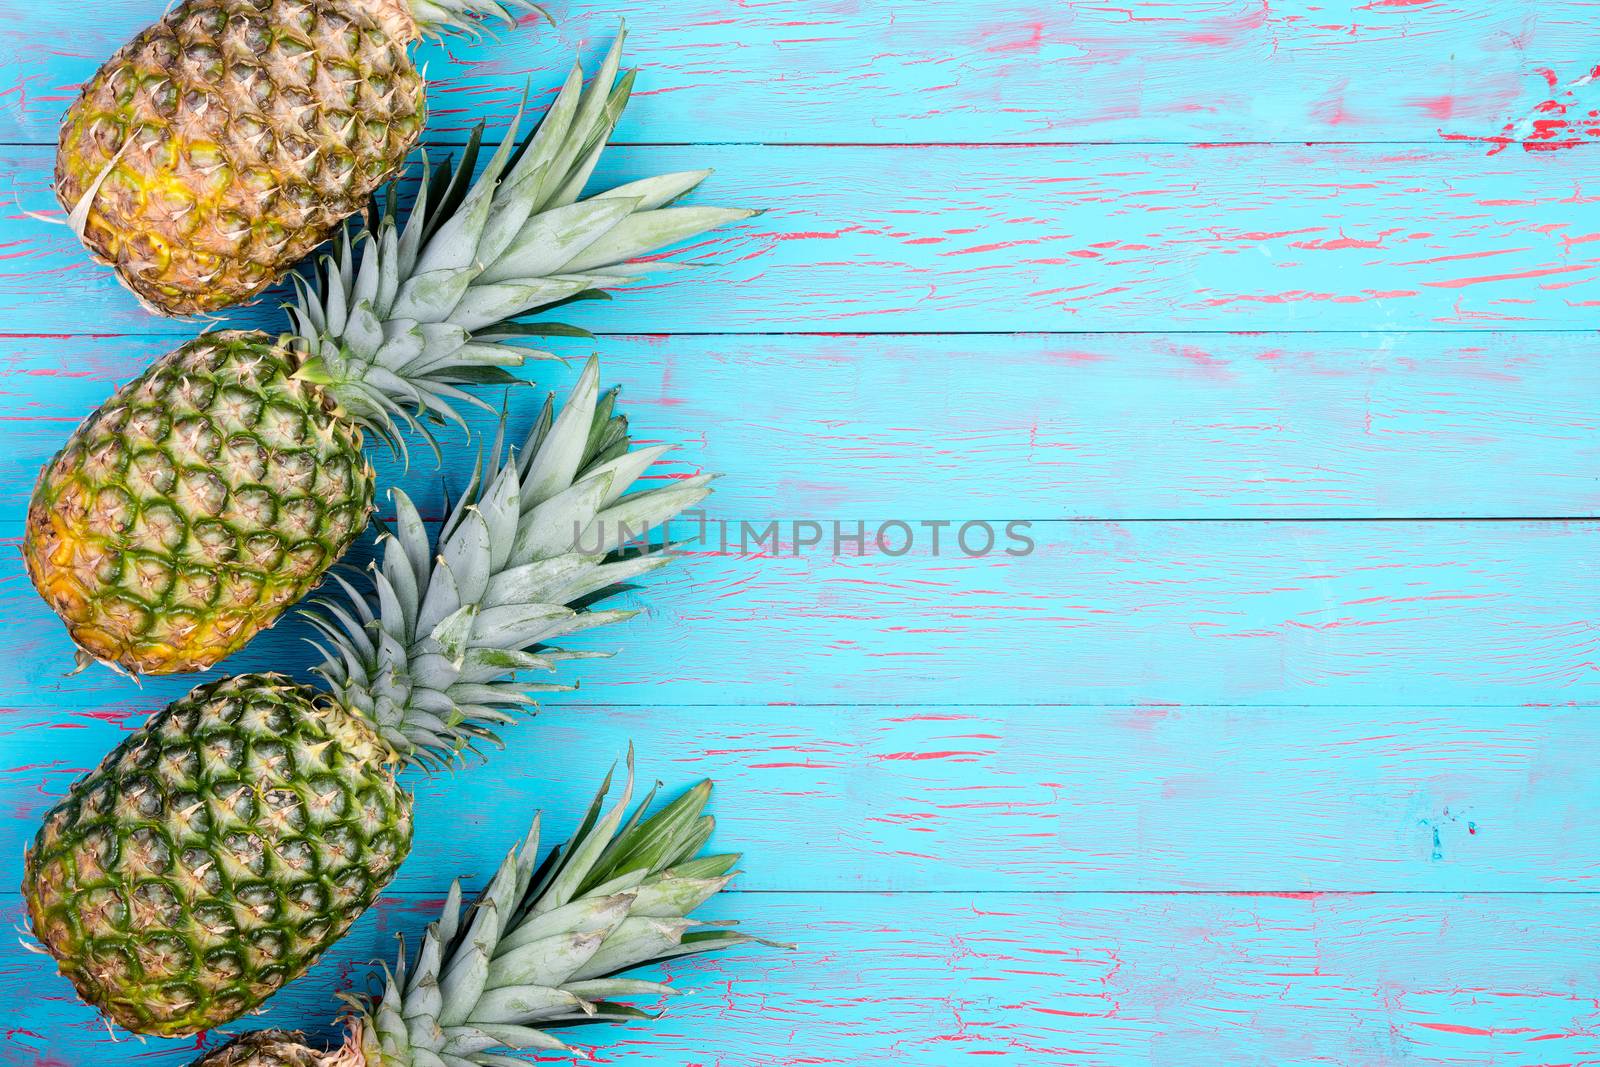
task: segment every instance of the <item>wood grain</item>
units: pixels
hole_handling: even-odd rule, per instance
[[[1427,148],[1340,145],[1118,146],[959,148],[695,146],[615,149],[602,166],[601,186],[664,171],[716,167],[696,201],[767,209],[766,214],[703,239],[676,258],[710,269],[680,272],[634,288],[610,305],[572,308],[576,322],[606,332],[995,332],[1030,331],[1585,329],[1593,327],[1599,251],[1600,145],[1559,153],[1482,155],[1481,146],[1454,144]],[[91,264],[69,230],[14,213],[0,222],[0,318],[26,333],[145,332],[156,326],[106,269]],[[21,207],[60,214],[48,189],[53,156],[47,148],[0,148],[0,167],[14,173]],[[229,323],[283,328],[276,300],[229,316]]]
[[[890,142],[1331,140],[1376,141],[1495,135],[1546,100],[1567,101],[1544,77],[1576,78],[1594,62],[1592,9],[1580,0],[1498,3],[1481,0],[1382,3],[1228,0],[1142,0],[1114,6],[1077,0],[992,0],[976,7],[956,0],[765,0],[760,4],[702,0],[666,5],[643,0],[577,0],[549,5],[558,22],[553,30],[532,19],[476,47],[459,41],[418,53],[430,76],[431,129],[438,135],[458,134],[484,114],[500,120],[512,112],[525,79],[541,90],[558,79],[576,49],[593,58],[624,16],[630,31],[630,60],[641,67],[640,90],[618,135],[627,141]],[[104,58],[160,13],[161,5],[141,0],[105,0],[88,21],[73,6],[8,1],[0,15],[28,30],[0,46],[7,75],[0,101],[0,141],[53,143],[60,114]],[[1593,136],[1596,125],[1580,104],[1567,115],[1545,110],[1538,144]]]
[[[1506,708],[919,706],[609,706],[555,701],[537,719],[505,731],[506,749],[451,775],[407,777],[419,796],[416,846],[394,890],[427,893],[500,854],[511,826],[542,808],[556,827],[576,823],[606,765],[635,743],[643,774],[677,787],[707,776],[716,783],[720,839],[745,853],[744,889],[824,892],[1173,891],[1592,891],[1600,888],[1600,863],[1587,828],[1600,816],[1600,785],[1587,770],[1600,736],[1595,706]],[[0,773],[0,855],[21,855],[46,808],[139,721],[32,706],[5,710],[0,741],[43,735],[50,743]]]
[[[799,555],[787,537],[781,550],[713,546],[650,578],[615,603],[645,609],[625,626],[574,637],[571,646],[623,650],[615,659],[567,666],[608,703],[969,703],[1514,704],[1596,700],[1600,522],[1432,521],[1379,523],[1036,523],[1029,532],[1037,547],[1029,556],[1006,557],[998,529],[996,551],[982,558],[951,554],[948,528],[939,556],[931,554],[931,529],[907,555]],[[135,698],[126,681],[101,668],[64,680],[72,653],[64,630],[28,585],[17,554],[0,555],[0,613],[17,624],[0,632],[0,692],[57,693],[66,713]],[[232,672],[313,663],[304,622],[290,617],[225,664]],[[148,679],[138,706],[156,706],[181,694],[199,677]]]
[[[1347,1067],[1592,1064],[1600,1054],[1596,941],[1600,902],[1590,895],[1527,895],[1481,898],[1446,895],[907,895],[729,894],[715,908],[752,929],[801,942],[795,953],[756,950],[671,965],[673,983],[693,993],[670,1002],[667,1018],[624,1028],[587,1027],[568,1033],[600,1064],[650,1064],[654,1067],[797,1067],[820,1064],[946,1065],[997,1057],[1007,1063],[1131,1067],[1158,1063],[1329,1064]],[[29,1003],[29,1024],[0,1046],[5,1067],[62,1067],[105,1059],[108,1037],[43,957],[18,954],[0,971],[0,995]],[[394,932],[418,932],[438,901],[406,896],[377,906],[306,978],[288,988],[252,1026],[317,1024],[337,1010],[330,992],[363,981],[376,958],[392,958]],[[116,1054],[152,1067],[181,1067],[194,1056],[195,1039],[116,1046]]]
[[[1591,516],[1600,510],[1600,368],[1590,334],[1280,335],[1043,336],[615,337],[555,346],[574,360],[597,349],[640,438],[681,444],[662,472],[671,476],[718,471],[717,512],[732,516],[952,519],[987,517],[1142,519]],[[20,523],[35,477],[77,421],[179,338],[0,338],[0,394],[9,446],[0,457],[0,523]],[[438,506],[441,479],[424,453],[409,476],[379,447],[379,485],[402,484],[427,507]],[[539,387],[512,396],[513,425],[523,424],[548,390],[565,390],[577,369],[539,361],[522,372]],[[452,430],[443,436],[450,475],[478,446]],[[493,417],[471,411],[474,432],[493,434]]]
[[[599,181],[715,165],[700,202],[761,206],[767,213],[680,253],[698,267],[563,314],[603,335],[563,354],[600,350],[644,440],[682,440],[665,476],[720,470],[717,519],[911,522],[918,550],[837,557],[820,548],[706,545],[626,598],[642,616],[586,641],[621,653],[569,672],[584,688],[551,700],[487,765],[419,782],[418,849],[383,904],[253,1025],[317,1025],[402,931],[414,938],[454,873],[480,879],[538,806],[569,827],[601,767],[630,741],[669,787],[716,778],[719,846],[745,850],[746,878],[713,912],[802,947],[672,966],[689,996],[651,1025],[573,1032],[599,1062],[721,1067],[830,1064],[1327,1065],[1346,1067],[1600,1064],[1596,744],[1600,742],[1600,364],[1593,358],[1600,219],[1600,103],[1591,0],[1379,0],[1371,2],[956,0],[578,0],[554,5],[557,30],[526,20],[498,42],[426,48],[435,144],[509,116],[525,79],[544,92],[579,49],[592,60],[625,15],[641,84]],[[22,574],[14,537],[36,469],[112,386],[201,327],[149,319],[47,214],[54,125],[81,80],[161,5],[108,0],[92,10],[0,0],[0,164],[11,177],[0,255],[0,729],[0,889],[18,883],[20,853],[42,810],[127,730],[199,679],[63,678],[71,649]],[[45,959],[11,944],[0,956],[0,1067],[188,1063],[194,1041],[115,1045]],[[1030,520],[1037,551],[1019,558],[930,554],[921,520]],[[305,623],[291,618],[226,666],[306,670]],[[434,509],[439,472],[382,470]],[[281,328],[273,300],[227,322]],[[16,892],[0,890],[0,923],[21,922]],[[554,387],[574,372],[545,364],[528,376]]]

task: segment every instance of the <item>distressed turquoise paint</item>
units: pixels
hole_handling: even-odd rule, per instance
[[[1443,704],[1510,705],[1597,701],[1594,618],[1600,609],[1600,522],[1413,521],[1364,523],[1040,522],[1029,531],[1037,550],[1024,557],[932,555],[929,546],[900,557],[794,555],[792,540],[778,553],[754,549],[701,553],[650,577],[615,603],[645,610],[623,627],[572,639],[571,646],[622,650],[615,659],[567,666],[599,700],[644,704],[970,703]],[[65,632],[26,586],[19,559],[0,558],[10,617],[24,623],[0,633],[0,676],[9,691],[59,686],[64,700],[133,701],[126,682],[102,669],[62,683],[71,655]],[[233,671],[312,664],[306,624],[290,619],[228,661]],[[147,679],[141,701],[171,698],[188,689],[189,679]]]
[[[695,993],[654,1024],[579,1032],[599,1062],[763,1067],[814,1062],[954,1065],[984,1054],[1020,1064],[1479,1064],[1600,1062],[1594,773],[1600,699],[1600,371],[1594,357],[1597,148],[1492,151],[1502,133],[1541,148],[1593,139],[1593,101],[1565,88],[1594,61],[1590,9],[1580,2],[1368,4],[934,2],[582,3],[562,7],[558,32],[520,26],[503,43],[428,49],[436,142],[507,114],[524,74],[541,88],[577,45],[592,54],[624,13],[645,72],[603,180],[710,163],[720,169],[699,200],[769,208],[767,215],[685,250],[695,270],[569,315],[600,332],[599,349],[643,439],[682,441],[668,472],[723,471],[712,513],[731,520],[1032,519],[1040,551],[1023,559],[698,551],[627,598],[646,612],[601,641],[620,655],[571,670],[584,685],[513,731],[489,764],[418,785],[420,840],[391,897],[259,1022],[315,1026],[459,873],[479,879],[537,806],[569,826],[601,767],[634,739],[647,774],[720,781],[718,844],[747,851],[744,887],[716,908],[802,948],[681,964],[671,976]],[[34,472],[86,410],[192,328],[149,319],[59,231],[15,211],[0,223],[0,538],[13,545]],[[101,670],[65,679],[69,648],[11,553],[0,565],[0,852],[0,921],[19,920],[16,859],[42,809],[142,716],[195,681],[153,678],[139,691]],[[47,211],[52,127],[72,85],[159,5],[113,0],[94,13],[1,2],[0,155],[24,209]],[[184,1044],[113,1045],[43,958],[0,949],[0,1065],[185,1064]],[[305,669],[305,625],[291,619],[227,666]],[[382,461],[382,475],[436,506],[438,473]],[[559,387],[573,370],[542,364],[526,377]],[[279,325],[270,303],[231,322]]]
[[[544,807],[556,826],[575,822],[592,796],[592,779],[631,739],[662,755],[643,770],[673,782],[709,777],[718,783],[720,841],[745,853],[742,888],[761,891],[1074,892],[1218,892],[1233,889],[1416,892],[1590,890],[1600,887],[1600,871],[1588,833],[1567,820],[1600,806],[1600,784],[1585,772],[1600,734],[1597,708],[1311,707],[980,705],[608,705],[591,699],[552,700],[537,719],[507,732],[505,751],[439,782],[414,777],[419,802],[416,852],[393,886],[396,893],[433,893],[444,870],[472,871],[502,852],[512,813]],[[63,715],[42,703],[8,712],[13,729],[65,721],[38,764],[0,771],[0,792],[21,799],[12,820],[0,825],[0,855],[19,853],[48,803],[120,738],[129,723]]]
[[[1428,3],[1171,0],[1114,5],[1072,0],[989,0],[977,5],[946,0],[778,0],[741,5],[718,0],[578,0],[551,5],[561,22],[553,31],[530,18],[495,41],[424,48],[418,53],[431,75],[434,130],[459,134],[484,114],[503,120],[515,108],[524,78],[540,90],[566,69],[575,48],[594,52],[625,17],[642,88],[618,134],[621,140],[652,142],[800,142],[1347,141],[1435,140],[1442,133],[1488,136],[1552,96],[1540,69],[1575,78],[1593,64],[1593,12],[1582,0],[1434,0]],[[0,142],[49,142],[72,88],[162,7],[144,0],[104,0],[87,22],[72,6],[8,1],[0,12],[27,31],[7,44],[5,96],[0,97]]]
[[[1592,287],[1600,268],[1600,144],[1562,152],[1485,154],[1482,145],[1454,143],[1428,146],[1270,145],[1209,146],[875,147],[678,146],[616,149],[602,162],[596,187],[680,169],[717,168],[691,202],[764,208],[767,213],[698,240],[678,258],[708,269],[653,276],[609,307],[579,306],[567,314],[587,326],[626,332],[1374,330],[1589,328],[1594,320]],[[86,262],[69,231],[23,216],[0,219],[0,241],[12,257],[0,262],[0,316],[32,322],[34,332],[75,332],[86,317],[103,331],[147,332],[153,323],[106,269]],[[19,199],[30,210],[60,212],[48,190],[53,157],[48,148],[0,148],[0,167],[15,171]],[[228,316],[229,323],[282,327],[275,301]]]
[[[653,336],[553,343],[575,365],[541,362],[522,371],[537,388],[512,393],[512,411],[525,420],[549,390],[563,390],[577,376],[576,359],[598,350],[640,437],[679,445],[661,469],[672,475],[719,472],[715,511],[734,518],[1101,519],[1589,516],[1600,513],[1600,369],[1594,336],[1581,333],[1300,335]],[[19,521],[38,469],[60,446],[67,428],[150,361],[180,343],[180,335],[151,338],[0,338],[0,367],[50,377],[31,386],[4,427],[12,447],[0,457],[0,523]],[[381,446],[371,451],[383,485],[401,484],[427,507],[441,499],[432,456],[421,452],[408,476]],[[452,430],[441,441],[457,463],[476,447]],[[475,431],[491,430],[493,415],[469,411]]]
[[[1440,1067],[1591,1063],[1600,1053],[1592,1025],[1600,959],[1592,933],[1600,917],[1594,898],[1555,894],[1484,898],[1449,894],[1362,896],[1017,894],[829,895],[729,894],[716,908],[752,926],[802,942],[795,953],[750,953],[672,966],[674,984],[694,992],[673,1002],[666,1018],[607,1032],[590,1026],[571,1035],[599,1064],[662,1067],[788,1067],[796,1063],[954,1065],[992,1056],[1007,1064],[1142,1067],[1152,1064],[1327,1064],[1372,1067],[1401,1063]],[[260,1023],[299,1024],[326,1018],[335,1007],[326,991],[360,981],[375,960],[392,956],[394,932],[416,933],[438,901],[408,897],[380,904],[308,977],[279,996]],[[0,1058],[7,1067],[92,1063],[109,1055],[104,1034],[77,1004],[29,998],[33,1032],[13,1033]],[[112,1061],[178,1067],[192,1054],[192,1041],[115,1046]],[[47,963],[30,955],[8,969],[17,988],[47,989],[52,981]]]

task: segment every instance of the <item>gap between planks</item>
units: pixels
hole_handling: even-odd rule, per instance
[[[915,889],[893,890],[869,889],[746,889],[730,886],[718,892],[720,897],[748,896],[753,897],[957,897],[994,896],[1042,898],[1113,897],[1196,898],[1281,898],[1285,899],[1434,897],[1447,898],[1501,897],[1548,897],[1553,898],[1600,897],[1600,890],[1400,890],[1241,888],[1216,890],[1058,889]],[[380,898],[432,901],[445,899],[442,892],[410,890],[384,890]],[[0,891],[0,902],[20,901],[23,895],[17,890]],[[469,898],[476,889],[464,879],[463,892]]]
[[[1377,147],[1452,148],[1460,146],[1483,151],[1486,143],[1474,140],[1457,141],[1436,138],[1374,141],[1314,139],[1182,140],[1125,140],[1103,139],[1057,141],[793,141],[704,140],[694,141],[607,141],[607,147],[633,149],[706,147],[793,148],[832,148],[912,150],[933,148],[972,149],[1037,149],[1121,147],[1190,147],[1207,148],[1288,146],[1295,147]],[[466,147],[466,138],[427,139],[417,146],[426,149],[457,149]],[[48,149],[58,147],[55,141],[9,141],[0,141],[0,148]],[[1591,149],[1600,142],[1582,141],[1558,146],[1563,150]],[[1538,151],[1548,150],[1548,146],[1539,145]]]
[[[1102,703],[1045,701],[1008,702],[988,700],[978,703],[967,701],[915,701],[893,702],[848,701],[768,702],[728,702],[702,701],[686,702],[556,701],[543,700],[537,705],[541,711],[554,712],[564,709],[610,710],[685,710],[711,708],[737,708],[778,711],[813,709],[975,709],[1032,709],[1148,711],[1154,709],[1188,710],[1289,711],[1305,714],[1326,713],[1351,710],[1469,710],[1514,712],[1600,707],[1600,701],[1585,700],[1507,704],[1456,702],[1431,704],[1412,701],[1393,703],[1290,704],[1177,702],[1131,703],[1120,701]],[[0,714],[17,713],[26,705],[0,706]],[[198,676],[168,675],[173,678]]]
[[[1229,337],[1401,336],[1466,335],[1481,338],[1491,335],[1594,335],[1600,328],[1572,327],[1509,327],[1490,330],[1467,328],[1441,328],[1407,329],[1384,327],[1372,328],[1295,329],[1275,328],[1264,330],[1190,328],[1145,330],[1130,329],[1040,330],[949,330],[927,331],[891,330],[677,330],[644,332],[636,330],[592,330],[590,339],[751,338],[755,337],[876,338],[956,338]],[[101,340],[170,338],[184,341],[202,332],[251,327],[193,321],[191,330],[173,329],[98,333],[87,331],[47,332],[0,332],[0,340]],[[268,299],[240,307],[266,306]],[[523,318],[542,318],[541,312]]]

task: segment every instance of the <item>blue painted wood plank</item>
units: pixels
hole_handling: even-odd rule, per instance
[[[940,555],[933,555],[929,527],[906,555],[831,555],[831,542],[797,556],[789,533],[778,551],[758,547],[733,523],[726,552],[713,542],[612,603],[645,609],[625,626],[584,635],[571,646],[624,650],[616,659],[567,666],[608,703],[1166,703],[1369,705],[1593,702],[1600,682],[1594,621],[1600,611],[1600,522],[1182,523],[1036,523],[1028,533],[1037,548],[1027,556],[1007,556],[1001,528],[990,556],[964,557],[945,529]],[[202,677],[148,679],[141,697],[103,668],[64,680],[72,652],[64,630],[28,585],[17,553],[0,554],[0,614],[15,623],[0,634],[0,692],[59,702],[65,711],[100,710],[108,702],[165,703]],[[229,670],[280,669],[313,662],[304,623],[292,616],[227,662]],[[902,533],[890,529],[885,544],[898,549]]]
[[[700,241],[678,258],[711,268],[659,277],[608,304],[572,308],[569,318],[607,332],[1348,330],[1591,329],[1594,323],[1600,146],[1560,153],[1482,155],[1481,146],[1453,144],[1424,148],[1349,146],[903,148],[715,146],[616,149],[602,166],[602,186],[664,171],[709,166],[719,169],[696,201],[765,208],[767,213]],[[144,332],[154,324],[105,269],[91,264],[67,229],[15,213],[0,221],[0,316],[11,333]],[[14,172],[22,207],[50,211],[51,152],[43,148],[0,149],[0,167]],[[228,322],[281,328],[284,320],[272,302],[229,316]]]
[[[1545,69],[1564,82],[1584,73],[1593,62],[1591,10],[1578,0],[1431,0],[1425,3],[1150,0],[1111,5],[1045,0],[991,0],[979,5],[948,0],[768,0],[760,4],[697,0],[665,5],[648,0],[576,0],[548,5],[559,22],[553,31],[530,18],[495,41],[424,48],[419,54],[432,79],[432,129],[457,134],[481,115],[509,115],[525,78],[541,89],[563,73],[575,48],[594,55],[623,16],[631,31],[630,59],[641,66],[640,91],[618,136],[628,141],[994,142],[1290,140],[1371,141],[1497,135],[1547,99],[1565,100],[1546,83]],[[78,83],[165,6],[154,0],[106,0],[87,21],[70,5],[24,4],[7,11],[10,42],[0,54],[0,141],[49,143]],[[1599,126],[1580,107],[1570,115],[1540,113],[1560,139],[1592,137]]]
[[[1113,8],[1038,0],[605,4],[558,5],[559,31],[519,27],[504,44],[430,50],[437,141],[507,112],[526,73],[542,88],[576,45],[593,55],[619,12],[631,18],[644,87],[618,137],[626,142],[1028,142],[1017,148],[667,147],[619,150],[606,178],[713,163],[721,170],[702,200],[769,207],[768,215],[687,251],[706,268],[572,314],[610,337],[600,340],[648,435],[688,440],[673,470],[726,470],[714,514],[728,519],[1036,519],[1037,552],[1022,558],[792,556],[790,547],[701,551],[630,598],[647,614],[596,641],[623,653],[573,672],[586,686],[513,732],[492,765],[422,785],[419,849],[390,897],[262,1022],[313,1024],[459,870],[481,873],[540,803],[569,825],[596,766],[632,738],[669,782],[710,773],[722,783],[719,842],[748,849],[749,887],[716,907],[804,948],[672,968],[698,995],[652,1028],[582,1032],[604,1061],[672,1064],[957,1063],[985,1054],[1021,1063],[1597,1063],[1596,914],[1592,826],[1600,523],[1458,520],[1592,514],[1600,484],[1593,347],[1597,149],[1491,152],[1499,135],[1537,149],[1596,138],[1594,103],[1564,88],[1593,62],[1589,7],[1574,0],[1244,4],[1177,0]],[[0,511],[13,531],[34,468],[85,409],[184,328],[149,320],[60,232],[16,212],[0,223],[0,410],[14,443],[0,468]],[[62,680],[68,646],[7,551],[0,577],[0,853],[15,858],[42,807],[131,724],[195,680],[153,679],[142,693],[102,672]],[[0,142],[23,209],[48,210],[49,141],[72,85],[154,10],[143,0],[108,0],[88,23],[77,11],[0,6],[14,30],[0,47]],[[44,959],[0,950],[0,998],[23,1009],[0,1027],[0,1063],[58,1067],[110,1057],[179,1065],[193,1053],[170,1043],[114,1047]],[[306,666],[303,624],[288,622],[228,667]],[[1390,515],[1450,522],[1151,522]],[[842,331],[973,331],[975,337],[817,336]],[[1157,142],[1294,141],[1219,149]],[[0,920],[19,918],[15,892],[0,892]],[[281,324],[269,306],[232,321]],[[22,338],[111,331],[133,338]],[[436,500],[430,470],[406,478]]]
[[[1142,519],[1588,516],[1600,513],[1600,368],[1592,334],[1288,335],[623,337],[555,345],[572,358],[600,350],[605,378],[622,386],[624,403],[641,438],[682,444],[661,471],[673,475],[718,471],[717,511],[728,516],[954,519],[993,517]],[[20,523],[36,476],[78,419],[176,343],[178,338],[0,338],[0,404],[10,446],[0,458],[0,525]],[[440,478],[425,453],[407,477],[380,446],[374,450],[381,485],[404,484],[425,507],[438,506]],[[539,387],[513,396],[513,410],[524,422],[548,389],[565,390],[577,369],[541,361],[521,373]],[[478,446],[452,431],[443,435],[452,477]],[[492,416],[472,412],[474,431],[492,433]]]
[[[801,944],[795,953],[751,952],[673,964],[672,981],[694,994],[672,1001],[666,1018],[622,1028],[587,1027],[569,1033],[600,1064],[648,1064],[654,1067],[779,1067],[864,1063],[945,1067],[995,1057],[1009,1064],[1105,1067],[1212,1063],[1378,1067],[1401,1063],[1437,1067],[1592,1064],[1600,1057],[1597,925],[1600,903],[1594,896],[1542,895],[1477,898],[1448,895],[1307,896],[731,894],[715,903],[718,913]],[[195,1055],[194,1039],[114,1045],[43,958],[18,954],[0,969],[0,997],[29,1004],[29,1019],[0,1048],[4,1067],[55,1067],[107,1061],[181,1067]],[[392,958],[395,931],[416,935],[436,901],[403,897],[375,910],[306,978],[275,999],[255,1025],[315,1025],[336,1010],[329,991],[361,981],[375,959]]]
[[[1600,740],[1596,707],[1486,708],[919,706],[621,706],[553,700],[538,718],[505,731],[506,749],[451,775],[406,778],[418,795],[416,844],[393,891],[426,893],[501,853],[513,814],[542,808],[557,827],[579,818],[602,771],[633,741],[645,772],[671,784],[714,779],[722,838],[745,853],[745,889],[764,891],[1479,891],[1600,890],[1600,859],[1585,828],[1600,817],[1600,785],[1588,766]],[[87,715],[39,705],[6,708],[0,727],[0,856],[20,856],[49,805],[142,719],[137,713],[108,722],[126,703]]]

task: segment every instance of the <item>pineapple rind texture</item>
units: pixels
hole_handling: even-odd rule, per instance
[[[168,707],[120,744],[48,814],[26,859],[24,890],[34,931],[84,998],[129,1031],[165,1036],[187,1035],[224,1023],[251,1009],[305,970],[349,928],[391,878],[411,847],[411,797],[396,783],[388,749],[366,723],[317,691],[276,675],[249,675],[204,685]]]
[[[305,1045],[303,1035],[293,1032],[270,1030],[243,1034],[208,1055],[206,1061],[209,1067],[323,1067],[328,1062],[326,1058]]]
[[[88,248],[152,309],[171,316],[213,312],[253,298],[329,237],[340,221],[363,208],[370,193],[399,170],[420,136],[425,118],[424,83],[407,51],[418,29],[402,6],[343,0],[187,0],[122,48],[89,81],[62,121],[56,167],[56,193]]]
[[[308,591],[362,531],[372,508],[375,474],[361,452],[361,429],[337,413],[325,388],[294,377],[299,356],[264,333],[219,332],[200,337],[160,359],[88,418],[41,474],[31,499],[23,547],[29,576],[81,648],[94,657],[142,674],[203,670],[242,646]]]

